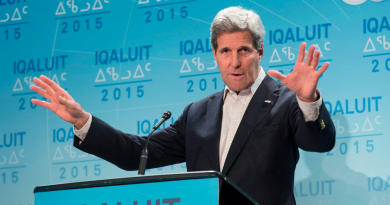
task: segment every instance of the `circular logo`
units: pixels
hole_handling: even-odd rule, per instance
[[[344,2],[350,5],[358,5],[362,4],[368,0],[341,0]],[[386,0],[370,0],[373,2],[381,2]]]
[[[359,5],[367,1],[368,0],[343,0],[344,2],[350,5]]]

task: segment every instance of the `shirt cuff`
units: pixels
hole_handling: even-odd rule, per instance
[[[84,140],[88,132],[92,122],[92,117],[90,113],[89,112],[89,117],[86,123],[80,130],[78,129],[74,126],[73,125],[74,134],[82,141]],[[81,142],[80,143],[81,145]]]
[[[317,95],[319,95],[319,99],[317,101],[309,103],[307,102],[302,101],[297,97],[298,104],[303,114],[305,121],[306,122],[311,121],[315,121],[318,119],[319,113],[322,103],[322,97],[320,92],[317,88],[316,91]]]

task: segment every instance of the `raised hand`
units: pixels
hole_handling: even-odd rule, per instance
[[[325,71],[328,68],[329,64],[327,61],[317,72],[317,67],[319,63],[320,52],[315,50],[315,45],[310,46],[306,59],[306,62],[304,62],[305,55],[305,51],[306,43],[302,43],[300,47],[299,53],[293,72],[292,72],[286,76],[277,71],[273,70],[268,71],[269,75],[278,79],[291,90],[295,93],[299,99],[305,102],[312,102],[316,101],[317,97],[316,92],[316,88],[320,77]]]
[[[64,120],[75,125],[76,128],[81,129],[85,124],[89,118],[89,114],[83,110],[81,106],[68,94],[68,92],[59,86],[53,81],[41,74],[40,79],[35,77],[33,80],[34,83],[41,87],[41,88],[34,85],[31,86],[31,89],[47,99],[50,100],[50,103],[34,99],[31,100],[32,103],[46,108],[52,111],[58,116]],[[40,89],[43,88],[44,90]]]

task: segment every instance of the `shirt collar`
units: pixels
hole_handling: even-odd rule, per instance
[[[250,90],[252,93],[253,94],[255,93],[260,85],[264,79],[266,75],[262,67],[260,65],[259,67],[260,69],[259,74],[255,81],[251,86],[244,90]],[[227,92],[233,92],[235,91],[230,90],[228,86],[226,85],[224,89],[224,94],[223,99],[225,99]]]

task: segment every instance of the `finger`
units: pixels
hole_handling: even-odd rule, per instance
[[[35,99],[31,99],[31,102],[36,105],[49,109],[52,107],[50,106],[51,104],[47,102]]]
[[[308,65],[310,65],[313,58],[313,54],[315,49],[315,46],[314,45],[310,46],[310,47],[307,55],[305,64]]]
[[[314,66],[312,67],[316,69],[319,63],[320,51],[316,51],[315,50],[314,55],[311,65]]]
[[[63,97],[59,96],[59,100],[60,104],[61,104],[67,107],[67,108],[74,109],[76,105],[74,101],[68,100]]]
[[[64,89],[63,89],[53,81],[51,80],[47,77],[43,75],[41,75],[40,78],[41,80],[50,86],[53,90],[57,92],[58,91],[64,91]]]
[[[54,96],[55,93],[54,92],[49,85],[48,85],[40,79],[36,77],[34,77],[33,80],[33,82],[44,89],[50,96]]]
[[[32,85],[31,88],[32,90],[39,94],[47,99],[49,99],[50,101],[51,97],[47,92],[34,85]]]
[[[306,44],[304,41],[300,46],[299,53],[297,58],[297,62],[303,62],[305,57],[305,50]]]
[[[286,76],[282,74],[278,71],[274,70],[269,70],[268,73],[269,75],[277,79],[283,83],[286,77]]]
[[[326,62],[317,72],[319,76],[323,75],[323,74],[329,66],[331,64],[328,62]]]

